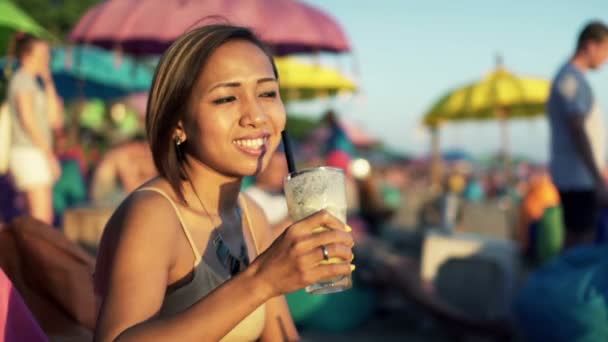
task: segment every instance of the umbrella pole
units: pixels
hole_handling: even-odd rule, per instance
[[[501,155],[503,163],[504,170],[506,174],[508,180],[510,180],[511,172],[510,143],[509,129],[508,116],[508,111],[505,109],[501,109],[499,112],[500,119],[501,137]]]
[[[433,187],[437,187],[441,185],[442,171],[442,163],[440,149],[440,130],[438,125],[430,126],[431,138],[431,181]]]

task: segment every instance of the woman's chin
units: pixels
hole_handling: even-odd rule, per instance
[[[248,162],[248,165],[241,165],[235,173],[241,177],[256,176],[266,167],[265,163],[253,163],[249,164]]]

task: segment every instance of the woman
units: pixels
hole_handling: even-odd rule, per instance
[[[323,279],[352,273],[350,262],[320,266],[326,248],[332,256],[352,261],[352,239],[347,227],[324,211],[291,225],[273,243],[270,228],[261,209],[246,197],[239,195],[242,178],[257,173],[266,166],[279,141],[286,120],[284,107],[279,96],[278,76],[272,59],[258,39],[247,29],[225,25],[213,25],[196,29],[179,38],[163,56],[156,71],[147,108],[146,127],[153,158],[160,176],[146,183],[127,198],[108,222],[100,247],[95,278],[97,294],[102,298],[95,337],[95,341],[250,341],[254,340],[271,341],[297,340],[298,336],[282,295]],[[319,226],[330,228],[327,232],[312,235],[312,230]]]
[[[13,46],[15,55],[19,62],[19,68],[10,79],[8,90],[8,101],[10,110],[12,114],[11,147],[9,169],[17,189],[25,193],[29,214],[34,217],[48,224],[53,223],[52,188],[53,184],[58,178],[60,174],[60,165],[53,151],[52,136],[52,131],[61,127],[63,120],[56,91],[49,68],[50,59],[49,46],[45,41],[28,34],[20,33],[15,38]]]

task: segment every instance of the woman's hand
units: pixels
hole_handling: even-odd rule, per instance
[[[45,84],[51,82],[52,82],[52,74],[50,66],[50,64],[42,67],[41,68],[38,73],[38,75]]]
[[[354,242],[349,228],[339,220],[324,210],[291,225],[278,237],[270,247],[255,260],[251,266],[256,267],[256,274],[270,290],[273,297],[295,291],[324,279],[329,279],[350,274],[354,268],[349,262],[353,259],[352,248]],[[326,247],[330,259],[338,258],[345,261],[338,263],[322,263],[324,259],[322,246]],[[325,231],[315,233],[319,227],[324,227]]]
[[[52,152],[47,152],[46,155],[49,165],[52,176],[53,181],[57,181],[60,177],[62,172],[61,169],[61,165],[58,159],[54,153]]]

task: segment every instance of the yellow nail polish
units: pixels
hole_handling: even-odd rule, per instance
[[[353,254],[351,259],[351,263],[355,258],[355,255]]]
[[[353,264],[351,264],[350,267],[351,272],[353,272],[356,268],[357,267]]]
[[[345,231],[350,233],[351,231],[352,233],[352,229],[349,225],[345,225]]]

